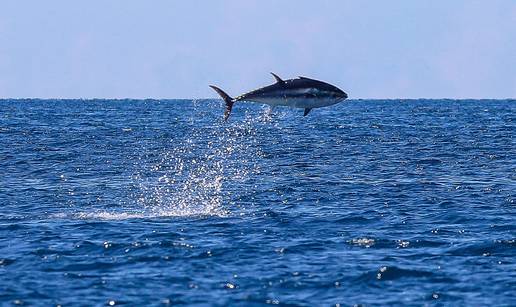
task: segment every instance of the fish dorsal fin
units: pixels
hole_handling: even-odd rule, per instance
[[[305,108],[304,111],[304,115],[302,116],[307,116],[312,109],[313,108]]]
[[[273,76],[277,83],[283,83],[286,82],[279,77],[279,76],[272,72],[271,73],[272,77]]]

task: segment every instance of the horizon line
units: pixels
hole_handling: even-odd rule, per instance
[[[8,97],[4,98],[0,97],[0,100],[222,100],[218,97],[198,98],[158,98],[148,97],[144,98],[140,97],[139,98],[133,97],[121,97],[117,98],[111,97],[90,97],[86,98],[82,97],[67,98],[45,97],[44,98],[38,97],[17,97],[19,98]],[[496,98],[474,98],[460,97],[462,98],[444,97],[436,98],[424,97],[412,98],[408,97],[388,98],[383,98],[374,97],[370,98],[349,98],[345,101],[360,100],[516,100],[516,97]]]

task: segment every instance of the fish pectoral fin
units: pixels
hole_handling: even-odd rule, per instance
[[[283,81],[279,76],[272,72],[271,73],[271,74],[274,78],[276,81],[276,83],[284,83],[284,79]]]
[[[307,116],[312,109],[313,108],[305,108],[304,111],[304,115],[302,116]]]

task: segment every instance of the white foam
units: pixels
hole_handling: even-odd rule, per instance
[[[77,212],[69,214],[61,213],[52,215],[53,218],[71,219],[92,220],[116,220],[139,219],[146,219],[174,217],[196,217],[211,216],[224,217],[228,215],[223,211],[206,214],[200,212],[184,210],[180,211],[174,210],[167,211],[166,209],[161,211],[147,212],[127,212],[105,211],[81,212]]]

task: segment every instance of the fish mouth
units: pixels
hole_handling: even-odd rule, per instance
[[[334,95],[342,100],[347,99],[348,97],[347,93],[346,93],[340,89],[336,87],[334,89],[335,94]]]
[[[336,95],[340,100],[344,100],[348,98],[347,92],[346,94],[344,91],[343,91],[339,89],[336,94]]]

